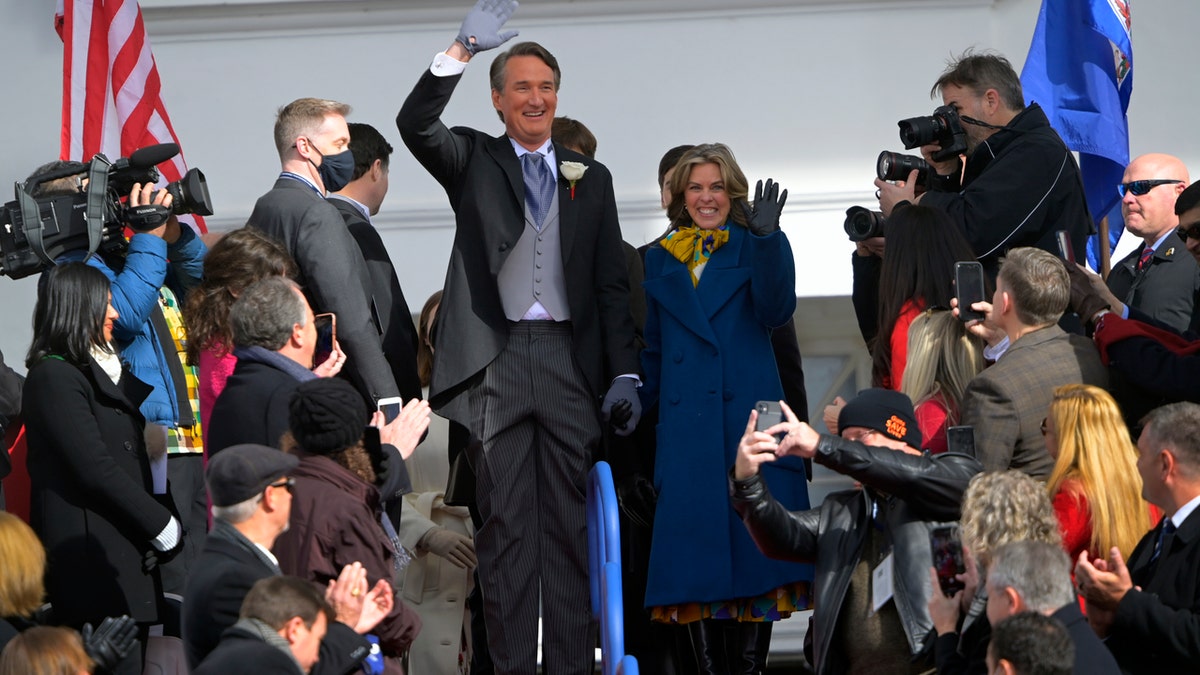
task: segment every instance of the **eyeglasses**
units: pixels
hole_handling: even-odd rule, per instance
[[[292,494],[295,483],[295,478],[287,477],[278,483],[270,484],[267,487],[276,488],[283,488]]]
[[[1150,192],[1153,188],[1161,185],[1181,183],[1185,181],[1173,179],[1150,179],[1148,180],[1139,180],[1121,184],[1117,186],[1119,194],[1123,199],[1128,192],[1136,196],[1143,196]]]
[[[1200,240],[1200,221],[1187,226],[1180,225],[1176,231],[1181,240],[1185,241],[1189,238]]]

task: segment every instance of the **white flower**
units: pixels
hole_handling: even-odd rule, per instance
[[[579,162],[563,161],[560,165],[560,172],[562,176],[572,183],[581,179],[588,168],[585,164]]]

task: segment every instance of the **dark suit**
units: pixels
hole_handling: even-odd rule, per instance
[[[332,312],[337,315],[337,338],[342,349],[347,355],[347,369],[351,378],[373,410],[377,399],[399,395],[399,390],[382,350],[379,314],[371,295],[371,284],[362,253],[347,229],[336,208],[319,195],[315,188],[303,181],[280,176],[272,189],[258,200],[247,224],[282,243],[297,263],[300,283],[315,313]]]
[[[1056,325],[1032,331],[1015,341],[998,361],[971,380],[964,395],[961,424],[975,427],[976,455],[987,471],[1020,470],[1036,478],[1047,477],[1055,461],[1046,450],[1040,427],[1049,410],[1054,388],[1064,384],[1081,383],[1104,387],[1107,383],[1107,373],[1093,344],[1084,337],[1065,333]]]
[[[1074,674],[1079,675],[1117,675],[1120,671],[1116,661],[1088,623],[1087,619],[1080,610],[1078,602],[1072,602],[1054,612],[1051,616],[1062,623],[1067,630],[1075,649],[1074,664]]]
[[[143,572],[143,554],[151,549],[151,541],[165,529],[173,514],[151,494],[151,478],[138,405],[151,388],[125,370],[118,388],[91,358],[82,368],[58,359],[46,358],[31,367],[23,392],[23,411],[28,437],[28,468],[31,486],[31,524],[47,550],[46,592],[54,608],[56,622],[78,628],[86,621],[96,623],[107,616],[130,615],[138,622],[151,623],[158,619],[158,599],[162,591],[158,572]]]
[[[196,673],[207,672],[226,674],[233,672],[257,672],[261,671],[228,671],[214,668],[213,663],[228,663],[225,656],[213,661],[207,658],[223,640],[222,634],[237,622],[244,598],[256,581],[278,574],[249,550],[228,539],[210,535],[189,579],[182,607],[183,637],[188,666]],[[369,649],[367,641],[341,622],[331,622],[320,649],[320,660],[313,670],[313,675],[339,675],[356,670]],[[205,662],[203,671],[195,668],[201,661]],[[229,648],[222,648],[220,652],[227,653]]]
[[[1200,659],[1200,509],[1191,513],[1155,562],[1150,560],[1161,530],[1161,524],[1145,535],[1129,557],[1128,565],[1133,584],[1142,588],[1128,591],[1117,606],[1107,645],[1124,671],[1131,673],[1175,673],[1194,672]]]
[[[492,137],[468,128],[447,129],[439,118],[461,76],[439,77],[426,70],[398,114],[397,125],[407,147],[445,189],[456,214],[457,229],[441,305],[430,398],[439,413],[468,425],[484,445],[478,488],[479,506],[485,523],[476,536],[490,650],[498,672],[534,672],[539,583],[542,595],[545,664],[548,672],[591,672],[592,635],[589,628],[586,576],[585,477],[591,454],[600,436],[595,403],[617,375],[639,372],[628,300],[628,271],[622,249],[611,177],[604,166],[555,144],[556,159],[582,163],[589,168],[572,193],[566,178],[558,176],[558,212],[565,300],[570,313],[570,326],[526,326],[551,322],[508,322],[496,277],[525,230],[525,206],[522,167],[507,136]],[[523,363],[535,369],[524,377],[530,388],[514,390]]]
[[[298,665],[294,658],[277,647],[268,644],[258,636],[240,628],[234,627],[225,631],[221,638],[219,646],[197,667],[192,670],[192,675],[304,675],[304,672]]]
[[[394,379],[405,401],[422,396],[421,385],[416,366],[418,339],[413,325],[412,314],[403,294],[394,266],[380,235],[370,221],[355,204],[333,195],[328,200],[343,218],[350,233],[360,248],[369,273],[371,294],[378,309],[384,356],[390,365]]]
[[[240,359],[214,405],[209,424],[207,449],[210,456],[230,446],[246,443],[252,443],[279,448],[281,436],[288,431],[288,406],[292,395],[300,383],[294,376],[265,363]]]
[[[1138,310],[1178,332],[1196,329],[1199,316],[1195,311],[1197,297],[1200,292],[1200,268],[1178,235],[1173,232],[1155,249],[1148,265],[1138,272],[1137,263],[1145,247],[1144,243],[1113,266],[1106,283],[1114,295],[1125,304]]]

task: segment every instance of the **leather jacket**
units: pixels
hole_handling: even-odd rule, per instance
[[[820,507],[791,513],[771,496],[759,474],[740,482],[730,476],[731,501],[758,547],[766,556],[815,563],[813,632],[814,660],[817,674],[841,672],[846,667],[840,654],[831,654],[833,631],[870,528],[873,515],[883,523],[894,550],[894,601],[913,655],[921,653],[932,625],[926,606],[932,590],[928,573],[932,563],[929,533],[932,528],[960,518],[962,496],[971,477],[983,470],[979,462],[969,455],[953,453],[917,456],[881,447],[873,447],[822,434],[815,454],[815,462],[860,481],[866,488],[829,494]]]

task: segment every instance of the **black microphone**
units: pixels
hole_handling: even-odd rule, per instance
[[[129,158],[129,167],[140,169],[152,168],[174,157],[179,151],[178,145],[173,143],[164,143],[143,147],[133,152]]]

